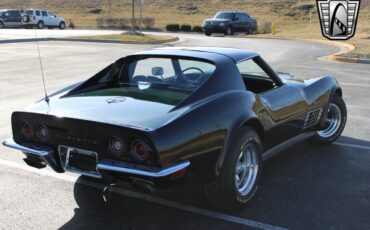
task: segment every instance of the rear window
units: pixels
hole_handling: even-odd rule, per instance
[[[173,90],[194,91],[210,77],[215,70],[215,66],[207,62],[197,60],[170,58],[142,58],[144,59],[135,60],[127,65],[127,70],[121,77],[121,82],[127,84],[134,85],[143,84],[154,85],[152,86],[160,85],[162,89]]]
[[[213,64],[202,61],[189,59],[167,58],[151,58],[145,58],[130,60],[120,67],[114,64],[101,71],[102,77],[99,83],[107,83],[118,80],[119,84],[107,84],[108,87],[104,87],[100,89],[92,88],[91,91],[88,89],[81,93],[74,94],[73,96],[121,96],[132,97],[138,99],[152,101],[172,105],[176,105],[181,102],[212,76],[216,68]]]
[[[26,14],[30,16],[34,15],[33,14],[33,10],[26,10],[25,13]]]

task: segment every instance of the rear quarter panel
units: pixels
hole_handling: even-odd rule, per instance
[[[166,165],[176,161],[188,159],[191,162],[190,169],[196,176],[198,181],[210,180],[218,175],[223,162],[223,158],[228,156],[226,152],[236,130],[250,118],[256,117],[261,107],[261,103],[257,101],[255,95],[247,91],[231,91],[215,95],[190,107],[188,111],[170,123],[155,131],[151,132],[150,137],[156,146],[162,165]]]

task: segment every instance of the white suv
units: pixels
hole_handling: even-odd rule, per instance
[[[34,9],[26,9],[23,14],[23,18],[22,22],[24,27],[27,28],[32,28],[35,26],[39,29],[43,29],[44,27],[48,27],[49,29],[56,28],[65,29],[65,22],[64,18],[59,17],[55,16],[52,12],[46,10]]]

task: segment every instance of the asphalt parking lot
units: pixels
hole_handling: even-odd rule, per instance
[[[185,186],[169,191],[147,194],[134,192],[124,186],[114,190],[110,202],[105,204],[102,200],[102,185],[97,182],[91,182],[72,174],[57,174],[48,169],[38,170],[30,168],[24,164],[20,153],[0,146],[0,229],[103,229],[183,229],[196,228],[229,229],[233,228],[244,229],[370,229],[370,119],[368,115],[370,111],[370,65],[333,62],[317,58],[336,52],[339,47],[302,41],[219,37],[206,37],[201,35],[179,34],[181,41],[166,45],[187,46],[221,46],[252,49],[261,54],[276,70],[294,73],[295,77],[301,79],[329,75],[335,76],[343,88],[344,99],[347,104],[348,114],[347,126],[341,138],[331,146],[315,146],[305,143],[300,144],[271,159],[265,163],[259,190],[254,198],[245,209],[229,213],[223,213],[210,207],[205,200],[199,185]],[[160,46],[162,45],[132,45],[68,42],[41,42],[40,46],[43,59],[48,93],[78,81],[84,80],[120,57],[141,50]],[[36,44],[32,42],[0,44],[0,141],[11,136],[10,116],[13,111],[21,109],[43,97],[43,92]],[[0,39],[18,38],[24,34],[31,38],[33,31],[17,30],[7,30]]]

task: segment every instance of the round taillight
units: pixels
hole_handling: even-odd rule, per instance
[[[28,138],[32,136],[33,132],[32,126],[28,123],[24,121],[21,124],[21,132],[24,136]]]
[[[42,125],[40,126],[39,126],[37,130],[37,134],[40,139],[44,141],[48,139],[49,135],[49,132],[47,126],[43,125]]]
[[[141,161],[146,160],[148,157],[148,151],[149,153],[148,147],[144,142],[140,140],[135,140],[132,147],[133,153],[134,158]]]
[[[114,138],[111,138],[110,144],[110,148],[114,155],[119,156],[121,156],[125,151],[125,144],[121,138],[117,137],[112,137]]]

